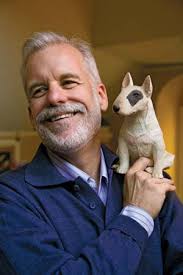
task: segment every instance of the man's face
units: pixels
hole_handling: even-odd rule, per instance
[[[32,123],[38,132],[44,144],[50,149],[56,152],[65,154],[79,150],[95,137],[100,127],[101,121],[101,112],[106,110],[108,103],[105,87],[101,84],[96,86],[92,82],[83,60],[81,53],[76,49],[69,45],[63,44],[51,45],[44,49],[37,52],[30,56],[27,63],[26,78],[27,91],[29,100],[29,112]]]

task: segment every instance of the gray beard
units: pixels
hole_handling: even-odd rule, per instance
[[[91,112],[87,114],[87,111],[84,105],[80,103],[71,103],[63,104],[57,107],[50,107],[43,111],[37,116],[36,121],[36,127],[37,131],[41,138],[44,145],[52,151],[57,154],[62,155],[62,154],[67,155],[75,152],[81,149],[95,137],[99,131],[101,124],[101,112],[99,103],[96,98],[96,104],[94,104],[95,108],[93,108]],[[39,121],[42,121],[51,114],[53,114],[54,112],[53,108],[58,111],[63,112],[69,111],[68,112],[76,110],[81,112],[81,117],[75,130],[73,130],[72,135],[66,136],[68,137],[63,137],[62,132],[68,129],[69,125],[67,122],[63,123],[61,127],[54,127],[54,129],[50,129]]]

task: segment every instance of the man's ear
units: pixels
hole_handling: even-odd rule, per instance
[[[97,86],[97,90],[99,99],[100,106],[102,111],[106,111],[108,107],[108,98],[106,89],[104,84],[102,83],[101,83]]]
[[[33,118],[30,106],[28,106],[28,112],[30,121],[34,130],[37,129],[35,127],[35,123]]]

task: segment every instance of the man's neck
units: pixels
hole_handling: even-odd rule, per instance
[[[72,164],[80,169],[93,178],[97,183],[99,182],[100,174],[100,158],[101,154],[100,151],[101,149],[100,142],[95,140],[95,142],[92,142],[92,141],[85,146],[79,150],[70,154],[62,154],[61,157]]]

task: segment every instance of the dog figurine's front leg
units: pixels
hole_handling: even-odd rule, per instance
[[[164,169],[166,165],[165,164],[165,158],[164,160],[165,154],[165,150],[164,148],[160,148],[159,144],[155,143],[153,146],[153,155],[154,165],[153,169],[152,176],[156,178],[163,178],[163,169]]]
[[[119,164],[114,165],[113,167],[116,171],[117,172],[121,174],[125,174],[128,171],[129,167],[130,160],[129,159],[129,152],[127,144],[125,140],[121,135],[119,138],[117,153],[119,157]]]

